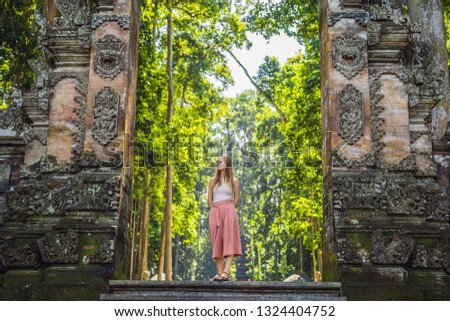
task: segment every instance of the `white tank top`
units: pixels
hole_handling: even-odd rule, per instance
[[[230,185],[226,183],[222,183],[220,186],[216,186],[213,190],[213,202],[217,202],[225,200],[232,200],[232,189]]]

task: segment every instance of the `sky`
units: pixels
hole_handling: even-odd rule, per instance
[[[242,50],[234,49],[233,53],[247,69],[251,76],[255,76],[259,65],[263,63],[265,56],[276,56],[282,65],[286,62],[289,57],[294,57],[301,48],[297,41],[284,35],[276,36],[272,37],[268,43],[261,35],[250,34],[249,37],[253,44],[250,50]],[[231,71],[232,76],[235,81],[235,85],[223,92],[226,97],[236,97],[237,94],[247,89],[255,89],[244,72],[234,60],[231,56],[228,55],[228,65]]]

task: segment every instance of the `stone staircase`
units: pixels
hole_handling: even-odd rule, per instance
[[[111,280],[109,284],[109,293],[101,295],[100,299],[104,301],[342,301],[347,299],[342,296],[341,288],[341,284],[337,282],[322,282],[318,283],[310,282],[266,282],[244,281],[219,282],[201,281],[133,281]]]

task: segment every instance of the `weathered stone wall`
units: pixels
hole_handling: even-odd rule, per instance
[[[426,1],[410,0],[322,0],[320,9],[321,65],[324,153],[324,277],[325,281],[338,280],[343,283],[344,295],[351,299],[450,299],[450,235],[449,220],[450,210],[448,172],[450,156],[448,73],[441,0]]]
[[[137,41],[139,25],[139,0],[99,0],[91,7],[92,1],[64,0],[43,0],[41,13],[35,13],[39,28],[39,48],[42,53],[39,59],[30,62],[37,78],[31,91],[14,91],[13,104],[0,114],[0,299],[99,299],[99,294],[107,290],[108,279],[114,278],[128,278],[130,273],[130,203],[131,195],[132,151],[128,146],[133,138],[137,79]]]

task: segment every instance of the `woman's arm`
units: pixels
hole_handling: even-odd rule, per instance
[[[211,179],[208,186],[208,202],[210,209],[213,205],[213,179]]]
[[[234,200],[233,202],[235,207],[238,204],[240,195],[240,184],[238,179],[236,178],[234,178],[235,183],[234,194]]]

